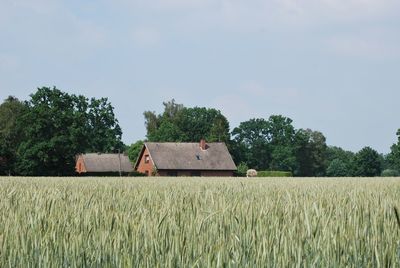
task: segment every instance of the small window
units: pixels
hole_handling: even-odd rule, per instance
[[[145,163],[149,163],[150,161],[150,156],[149,155],[145,155]]]
[[[197,161],[198,160],[202,160],[201,156],[198,154],[196,156]]]

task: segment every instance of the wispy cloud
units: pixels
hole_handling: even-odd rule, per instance
[[[0,14],[7,13],[0,26],[0,37],[10,41],[19,46],[29,46],[29,50],[39,53],[46,52],[46,54],[50,53],[64,53],[68,55],[83,56],[98,48],[103,48],[107,45],[108,39],[107,31],[99,23],[73,13],[62,1],[40,0],[36,1],[24,0],[7,1],[7,0],[0,4]]]

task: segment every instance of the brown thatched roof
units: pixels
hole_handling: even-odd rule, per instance
[[[121,154],[107,154],[90,153],[79,156],[83,158],[84,164],[87,172],[119,172],[120,166],[120,160],[121,162],[121,172],[132,172],[133,168],[131,163],[127,155]]]
[[[149,142],[144,145],[148,149],[150,156],[154,163],[157,169],[162,170],[221,170],[228,171],[237,169],[227,148],[225,143],[207,143],[207,149],[203,150],[200,148],[199,143],[151,143]]]

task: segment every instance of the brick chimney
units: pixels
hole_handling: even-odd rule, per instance
[[[205,140],[203,139],[201,139],[200,142],[200,146],[201,150],[206,150],[207,149],[207,145]]]

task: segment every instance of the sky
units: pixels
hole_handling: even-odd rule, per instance
[[[9,94],[25,100],[40,86],[55,86],[64,91],[89,97],[108,97],[115,108],[115,112],[123,131],[123,140],[127,145],[145,137],[143,112],[147,110],[162,112],[162,102],[174,99],[188,107],[198,106],[217,108],[228,118],[232,129],[250,118],[266,118],[276,113],[292,118],[296,128],[308,128],[320,131],[327,137],[327,143],[355,152],[368,145],[382,153],[389,153],[391,145],[397,141],[396,132],[400,127],[400,120],[398,107],[400,96],[400,1],[396,0],[135,0],[64,0],[0,0],[0,99],[5,99]]]

